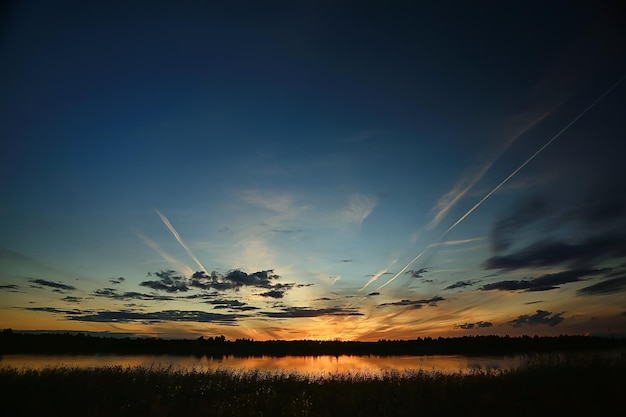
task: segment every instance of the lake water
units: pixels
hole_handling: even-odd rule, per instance
[[[43,369],[47,367],[63,366],[83,368],[105,367],[109,366],[134,367],[171,368],[181,371],[204,371],[220,369],[235,371],[243,371],[258,370],[262,371],[296,373],[310,375],[325,375],[339,373],[359,373],[374,376],[390,371],[432,371],[450,373],[516,369],[525,365],[527,360],[526,355],[487,357],[489,356],[473,357],[458,355],[407,356],[296,356],[274,357],[269,356],[247,357],[226,356],[219,358],[188,356],[158,355],[74,355],[70,356],[52,355],[5,355],[0,357],[0,367]]]

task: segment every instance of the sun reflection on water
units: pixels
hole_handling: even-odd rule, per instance
[[[282,357],[260,356],[242,357],[226,356],[217,358],[207,357],[160,355],[156,356],[146,355],[87,355],[65,356],[41,355],[6,355],[0,358],[0,367],[7,367],[41,369],[48,367],[62,366],[82,368],[94,368],[110,366],[156,368],[168,368],[182,372],[193,371],[205,372],[212,370],[251,371],[295,373],[306,375],[320,376],[332,374],[357,373],[374,377],[390,372],[416,371],[450,373],[514,369],[523,366],[525,362],[525,356],[479,357],[471,357],[460,355],[404,356],[351,356],[347,355],[333,356],[286,356]]]

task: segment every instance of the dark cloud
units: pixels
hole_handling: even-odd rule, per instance
[[[19,292],[19,286],[18,286],[14,284],[8,284],[6,285],[0,285],[0,290],[2,290],[10,292]]]
[[[482,328],[488,328],[493,326],[493,322],[488,322],[478,321],[480,322],[472,323],[467,323],[459,325],[455,325],[454,328],[457,329],[461,329],[466,330]]]
[[[547,274],[533,279],[521,280],[506,280],[484,285],[479,289],[486,291],[495,290],[506,291],[543,291],[561,288],[558,286],[568,283],[581,281],[587,277],[599,274],[608,270],[604,269],[579,269],[577,270],[570,270],[552,274]]]
[[[54,314],[64,314],[70,316],[80,315],[87,313],[91,313],[91,310],[87,310],[71,309],[73,310],[60,309],[52,307],[27,307],[22,309],[32,311],[46,312]]]
[[[115,278],[109,279],[109,282],[113,284],[120,284],[125,281],[125,278],[123,277],[117,277],[119,278]]]
[[[284,296],[284,291],[276,290],[270,290],[266,292],[260,294],[260,296],[264,297],[279,298],[283,298]]]
[[[405,274],[409,274],[414,278],[422,278],[424,273],[428,272],[427,271],[427,268],[420,268],[422,269],[414,270],[409,270],[405,272]]]
[[[380,295],[380,292],[372,292],[367,295],[369,297],[376,296]]]
[[[348,263],[354,261],[351,259],[343,259],[338,262],[344,263]]]
[[[409,306],[413,308],[417,309],[421,308],[425,306],[436,306],[437,303],[444,300],[444,298],[439,296],[435,296],[430,299],[414,300],[405,299],[397,302],[388,303],[380,304],[379,307],[390,306]]]
[[[131,300],[136,299],[140,300],[157,301],[168,301],[176,299],[171,296],[166,296],[150,294],[135,292],[128,292],[118,293],[116,289],[110,288],[104,288],[102,289],[96,289],[92,294],[99,297],[104,297],[119,300]]]
[[[173,270],[169,270],[152,273],[148,273],[148,277],[153,275],[159,278],[158,280],[150,280],[141,282],[139,285],[151,288],[152,290],[165,291],[171,293],[182,292],[186,292],[189,290],[184,277],[179,275]]]
[[[246,286],[263,288],[268,289],[283,289],[285,285],[290,285],[292,288],[294,284],[274,284],[274,281],[280,277],[275,274],[273,270],[260,271],[249,274],[240,270],[233,270],[224,275],[213,271],[210,275],[202,271],[194,273],[189,283],[189,286],[205,290],[211,289],[220,290],[228,290],[237,289]],[[282,285],[282,287],[277,286]]]
[[[213,323],[228,325],[235,325],[238,315],[234,314],[223,314],[198,311],[169,310],[153,312],[141,312],[120,310],[118,311],[101,311],[89,314],[80,314],[67,317],[70,320],[92,322],[118,322],[122,323],[131,322],[151,323],[166,322],[190,322]]]
[[[361,316],[364,314],[359,312],[357,308],[346,308],[338,307],[318,309],[314,309],[306,307],[283,307],[280,312],[260,312],[263,316],[274,318],[306,318],[324,316],[332,315],[335,316]]]
[[[487,269],[499,269],[512,270],[526,268],[552,266],[566,264],[571,264],[577,266],[584,266],[602,260],[626,257],[626,239],[620,236],[610,235],[602,235],[589,238],[579,243],[572,244],[560,241],[550,240],[539,241],[511,254],[491,257],[484,262],[483,266]]]
[[[576,223],[581,226],[586,227],[590,227],[595,229],[623,224],[626,219],[626,192],[623,181],[611,182],[611,179],[624,178],[624,172],[617,172],[594,187],[592,191],[588,193],[588,197],[580,204],[576,205],[568,211],[563,214],[558,220],[559,224],[570,223]]]
[[[67,296],[62,299],[62,301],[63,301],[71,303],[79,303],[83,300],[82,299],[81,297]]]
[[[215,306],[214,308],[218,309],[225,308],[237,308],[242,307],[246,305],[246,303],[238,300],[215,299],[204,302]]]
[[[622,276],[620,277],[612,278],[580,289],[576,292],[580,295],[602,295],[615,293],[623,291],[626,291],[626,276]]]
[[[192,300],[198,299],[205,300],[210,300],[220,295],[221,294],[217,292],[213,292],[211,293],[207,293],[193,294],[182,296],[178,296],[175,298],[179,299]]]
[[[520,315],[518,318],[506,323],[515,327],[520,327],[524,325],[547,325],[553,327],[561,323],[564,319],[562,316],[563,312],[554,314],[550,312],[542,310],[536,310],[536,313],[533,315]]]
[[[465,280],[467,281],[459,281],[444,288],[444,290],[449,290],[459,288],[461,288],[474,285],[477,281],[469,280]]]
[[[236,306],[218,305],[213,308],[216,309],[225,309],[241,311],[259,310],[261,308],[253,306],[252,306],[245,304],[244,305]]]
[[[543,218],[548,213],[548,204],[546,200],[536,197],[531,200],[523,202],[508,216],[497,221],[492,228],[490,235],[491,247],[492,251],[496,253],[506,250],[510,248],[517,233],[525,227]]]
[[[77,289],[73,286],[61,283],[62,282],[55,282],[42,279],[31,279],[30,282],[37,284],[41,286],[44,286],[60,290],[64,290],[69,291],[75,290]]]

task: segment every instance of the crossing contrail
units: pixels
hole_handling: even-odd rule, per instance
[[[625,75],[612,85],[594,101],[557,133],[553,136],[531,156],[505,178],[500,183],[484,196],[471,208],[451,225],[450,227],[439,236],[435,243],[439,243],[455,228],[512,178],[529,163],[541,153],[581,118],[601,101],[626,79]],[[405,267],[377,289],[378,290],[384,287],[392,282],[412,265],[416,261],[418,260],[431,245],[429,246],[416,255]]]
[[[453,207],[480,181],[498,159],[521,137],[531,129],[550,115],[560,106],[560,103],[545,111],[531,120],[520,128],[499,147],[491,156],[488,161],[477,170],[469,175],[464,177],[447,193],[439,200],[433,210],[435,214],[433,218],[427,225],[427,229],[432,229],[436,227]]]
[[[573,119],[563,128],[551,138],[532,155],[488,193],[463,215],[453,224],[439,237],[438,241],[442,239],[459,224],[481,205],[485,201],[495,193],[530,162],[541,153],[559,137],[588,112],[607,96],[609,93],[626,79],[626,75],[625,75],[610,87],[592,103]]]
[[[162,213],[155,209],[155,211],[172,234],[179,243],[186,251],[195,263],[200,267],[202,272],[207,272],[206,269],[186,244],[170,222]]]

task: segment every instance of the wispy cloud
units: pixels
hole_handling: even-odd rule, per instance
[[[349,196],[347,206],[342,210],[342,215],[345,221],[350,225],[360,227],[365,219],[370,215],[379,202],[379,198],[358,193]]]
[[[260,190],[254,189],[252,190],[246,190],[241,192],[239,196],[243,200],[252,205],[279,213],[287,213],[292,211],[295,207],[295,199],[291,194],[278,192],[269,190]]]

